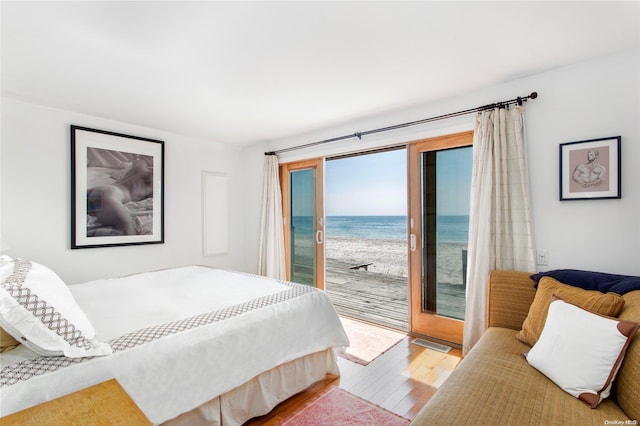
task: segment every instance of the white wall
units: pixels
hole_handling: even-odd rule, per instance
[[[332,128],[285,140],[267,142],[244,149],[244,161],[248,165],[245,207],[247,228],[246,237],[246,270],[256,270],[262,163],[263,152],[453,112],[538,92],[539,98],[526,104],[527,133],[535,243],[538,249],[548,251],[549,265],[539,269],[574,268],[640,275],[640,177],[638,165],[640,157],[640,51],[636,49],[499,84],[467,95]],[[568,142],[622,135],[622,200],[559,201],[559,144]],[[282,154],[280,162],[362,150],[471,129],[472,115],[387,133],[364,137],[362,141],[355,139]]]
[[[68,283],[76,283],[98,278],[119,276],[136,272],[189,264],[200,264],[237,269],[244,267],[242,224],[242,190],[244,177],[240,167],[241,153],[238,148],[95,117],[89,115],[40,106],[5,97],[2,101],[1,178],[1,234],[9,254],[42,263],[52,268]],[[70,132],[68,127],[72,124],[165,141],[165,244],[70,250]],[[225,173],[228,177],[230,235],[228,254],[203,257],[201,187],[202,171]]]
[[[49,265],[69,283],[179,265],[197,263],[255,272],[257,264],[262,182],[263,151],[295,145],[461,110],[538,91],[539,98],[527,104],[527,130],[535,240],[538,249],[548,251],[550,264],[540,269],[578,268],[640,275],[640,257],[637,246],[640,239],[640,179],[636,165],[640,155],[640,50],[635,50],[496,85],[484,90],[399,112],[395,112],[284,140],[258,144],[241,149],[78,113],[49,108],[7,98],[2,99],[2,130],[0,166],[0,231],[4,244],[10,246],[9,253]],[[70,123],[165,141],[165,244],[91,249],[70,250],[70,176],[69,127]],[[558,144],[613,135],[622,135],[622,200],[558,201]],[[228,173],[230,189],[229,216],[230,222],[229,255],[202,257],[201,171]],[[285,161],[360,150],[470,129],[472,116],[397,131],[290,153],[281,157]]]

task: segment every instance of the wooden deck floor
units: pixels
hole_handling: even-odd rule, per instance
[[[351,264],[333,259],[327,259],[325,275],[325,289],[339,314],[359,319],[404,331],[408,331],[408,294],[409,290],[407,278],[368,271],[350,269]],[[464,306],[465,290],[461,285],[439,284],[437,291],[438,307],[438,314],[456,318],[464,318]]]
[[[364,320],[402,330],[407,332],[408,326],[408,283],[407,278],[400,277],[362,270],[355,270],[349,269],[351,264],[332,259],[327,259],[325,274],[325,289],[339,314]]]

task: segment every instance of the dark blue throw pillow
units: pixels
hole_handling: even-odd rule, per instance
[[[530,275],[535,282],[536,289],[540,279],[545,276],[553,278],[565,284],[582,288],[586,290],[597,290],[604,293],[613,292],[622,295],[631,291],[640,290],[640,276],[630,276],[588,271],[569,269],[559,269]]]

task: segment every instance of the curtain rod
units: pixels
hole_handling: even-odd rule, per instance
[[[265,152],[265,155],[275,155],[282,153],[305,148],[317,145],[333,142],[346,139],[357,138],[361,140],[363,136],[369,135],[382,132],[399,129],[417,125],[441,120],[497,108],[505,108],[511,105],[516,104],[521,105],[529,99],[536,99],[538,95],[537,92],[532,92],[529,96],[519,97],[509,100],[490,104],[465,110],[419,120],[390,126],[351,134],[328,139],[273,151]]]

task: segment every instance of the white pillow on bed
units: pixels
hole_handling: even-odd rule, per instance
[[[50,269],[38,263],[3,256],[0,260],[0,325],[20,342],[33,351],[41,355],[50,356],[63,355],[74,358],[112,354],[111,346],[95,339],[95,330],[86,315],[77,304],[66,284]]]

